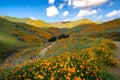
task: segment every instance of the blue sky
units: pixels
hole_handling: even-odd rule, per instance
[[[10,16],[22,18],[40,19],[45,21],[48,22],[64,21],[71,20],[76,20],[80,19],[87,18],[94,21],[105,21],[117,18],[120,18],[120,0],[0,0],[0,16]]]

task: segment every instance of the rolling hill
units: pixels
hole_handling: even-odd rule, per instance
[[[6,78],[11,79],[16,79],[20,78],[21,79],[25,78],[38,79],[47,79],[52,76],[48,75],[44,75],[43,72],[38,72],[38,71],[46,69],[48,71],[45,73],[54,74],[49,71],[54,71],[55,65],[54,67],[54,63],[56,66],[57,64],[56,69],[62,72],[66,71],[70,74],[73,73],[73,75],[69,75],[71,79],[79,79],[74,76],[76,75],[80,75],[82,79],[87,78],[83,76],[83,75],[87,76],[92,79],[97,79],[97,76],[101,75],[100,79],[115,78],[107,72],[104,68],[104,66],[116,66],[118,63],[117,59],[113,56],[113,51],[117,48],[114,42],[109,40],[111,40],[120,41],[120,18],[102,23],[101,24],[97,24],[87,19],[84,19],[76,21],[61,22],[51,23],[47,23],[41,20],[34,20],[27,18],[22,19],[13,17],[6,16],[4,17],[0,17],[0,64],[1,62],[0,69],[0,78],[2,79]],[[90,67],[90,70],[95,70],[96,68],[96,71],[92,72],[88,71],[88,73],[85,72],[88,67],[86,67],[86,65]],[[58,74],[61,75],[59,72],[56,72],[54,77],[57,79],[59,78]],[[66,79],[67,79],[67,77],[61,76],[61,78]],[[82,62],[86,63],[88,62],[91,64],[85,64],[85,66]],[[91,75],[95,75],[96,72],[96,77],[91,77]],[[16,73],[13,69],[17,69]],[[28,75],[24,75],[25,71]],[[37,73],[42,74],[40,75],[36,75]],[[82,72],[82,67],[84,67],[83,71]],[[33,72],[32,76],[31,77],[31,72]],[[62,74],[67,75],[66,73],[62,73]],[[42,56],[41,53],[45,53]],[[79,72],[75,72],[76,70],[78,71],[79,69]],[[62,66],[63,63],[65,66]],[[77,62],[81,62],[80,64]],[[68,68],[64,67],[68,66]],[[89,75],[87,74],[90,73]]]
[[[63,22],[59,22],[51,23],[54,27],[65,28],[72,28],[79,25],[92,24],[96,24],[96,23],[90,20],[86,19],[80,19],[82,20],[73,21]]]
[[[7,16],[0,16],[3,18],[9,21],[14,22],[20,22],[24,23],[37,27],[51,27],[51,25],[41,20],[35,20],[28,18],[20,18]]]
[[[63,29],[48,27],[41,28],[34,26],[31,25],[26,23],[22,23],[21,19],[17,18],[9,17],[11,18],[7,17],[8,18],[7,20],[6,18],[3,17],[0,17],[0,44],[1,48],[0,49],[0,53],[2,56],[1,55],[0,60],[2,60],[8,56],[9,56],[15,52],[21,51],[25,49],[23,48],[37,47],[44,46],[44,44],[48,43],[50,41],[54,41],[58,39],[63,37],[68,36],[73,33],[73,31],[69,29],[65,28]],[[9,21],[8,19],[10,19]],[[41,24],[40,22],[39,24]]]
[[[101,37],[102,38],[106,38],[108,39],[120,41],[120,19],[116,19],[111,21],[105,22],[101,24],[97,24],[87,19],[77,20],[79,21],[68,22],[64,22],[50,23],[50,24],[43,22],[45,21],[37,20],[33,20],[28,18],[22,19],[14,17],[5,16],[3,17],[4,16],[0,17],[0,44],[2,45],[1,50],[1,54],[4,54],[5,52],[9,52],[9,49],[11,53],[7,53],[6,55],[7,57],[7,54],[12,54],[12,53],[17,51],[22,48],[26,47],[27,48],[31,46],[41,46],[50,41],[56,41],[58,39],[66,37],[86,37],[92,37],[97,38]],[[51,26],[47,27],[45,27],[46,24]],[[54,27],[51,27],[52,24]],[[11,46],[11,49],[8,48]],[[56,25],[58,27],[55,27]],[[1,61],[3,59],[2,57]],[[7,46],[9,47],[4,47]],[[33,25],[32,23],[33,21]]]
[[[120,41],[120,18],[113,20],[106,22],[105,22],[101,24],[93,24],[81,25],[73,28],[73,30],[77,32],[78,33],[76,33],[72,36],[79,36],[90,37],[94,37],[98,38],[96,37],[107,38],[108,39]]]
[[[44,37],[43,36],[43,35],[46,36],[51,36],[51,37],[53,36],[49,33],[43,30],[39,29],[36,28],[30,25],[23,23],[15,22],[11,22],[5,19],[1,18],[0,19],[0,56],[1,54],[0,58],[0,62],[1,61],[6,58],[6,57],[11,55],[16,52],[23,50],[25,48],[33,47],[33,46],[35,47],[40,46],[46,43],[47,41],[48,40]],[[34,31],[36,31],[34,30],[39,31],[35,33]],[[38,34],[38,32],[41,33],[41,34]],[[43,32],[44,34],[42,35]]]
[[[41,28],[49,27],[62,28],[72,28],[79,25],[92,24],[96,24],[96,23],[90,20],[85,18],[86,19],[83,19],[75,21],[69,21],[63,22],[65,21],[61,22],[48,23],[41,20],[35,20],[28,18],[21,18],[6,16],[0,16],[3,18],[12,22],[20,22],[32,25],[33,26]]]

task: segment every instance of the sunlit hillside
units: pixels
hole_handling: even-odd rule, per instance
[[[116,19],[111,21],[105,22],[101,24],[95,25],[91,25],[91,24],[86,27],[87,28],[82,28],[82,26],[78,26],[72,29],[77,30],[78,33],[77,33],[72,36],[84,36],[95,37],[108,38],[108,39],[120,41],[120,34],[119,36],[120,32],[120,18]],[[85,24],[84,26],[86,26]]]
[[[116,59],[111,51],[115,49],[116,47],[115,43],[111,42],[113,41],[103,39],[87,38],[70,38],[66,39],[62,39],[57,42],[56,41],[56,45],[48,51],[48,53],[43,56],[47,56],[47,58],[41,58],[43,59],[37,58],[33,60],[25,61],[23,63],[19,64],[16,65],[11,68],[5,69],[10,66],[4,65],[4,67],[1,67],[1,76],[0,74],[1,79],[14,79],[14,80],[18,79],[22,80],[23,79],[33,79],[37,80],[44,79],[66,79],[64,80],[71,79],[79,80],[84,79],[86,80],[91,79],[89,80],[103,79],[107,80],[111,79],[115,79],[112,75],[107,72],[104,67],[107,66],[111,65],[112,66],[116,66],[118,63],[117,59]],[[74,43],[70,43],[73,42],[74,40]],[[67,44],[66,42],[67,40]],[[79,46],[80,45],[82,46]]]
[[[3,56],[0,56],[0,62],[8,56],[12,55],[14,53],[21,51],[25,48],[29,48],[34,46],[35,47],[40,47],[44,45],[46,43],[53,40],[52,39],[55,35],[55,39],[56,38],[62,35],[62,34],[69,35],[72,33],[69,33],[69,29],[66,29],[65,31],[61,29],[55,28],[50,28],[52,29],[46,28],[38,28],[34,26],[19,22],[11,22],[3,18],[0,18],[0,43],[1,47],[0,50],[0,54]],[[68,33],[70,34],[67,34]]]
[[[115,80],[119,78],[119,74],[117,73],[110,73],[112,68],[119,66],[119,59],[117,59],[116,54],[118,55],[120,47],[119,48],[120,34],[120,18],[106,22],[99,24],[97,24],[87,19],[84,19],[76,21],[66,22],[50,23],[46,23],[43,21],[29,19],[29,18],[22,19],[6,16],[8,17],[0,17],[0,71],[0,79],[5,80],[3,79],[10,80],[22,80],[26,79],[35,80],[71,80],[69,79],[76,80]],[[25,22],[23,21],[21,20],[25,20]]]
[[[0,80],[120,80],[120,0],[0,0]]]
[[[37,27],[43,28],[48,27],[62,28],[72,28],[79,25],[92,24],[96,24],[96,23],[88,19],[83,19],[75,21],[65,21],[50,23],[48,23],[41,20],[35,20],[28,18],[20,18],[5,16],[0,16],[3,18],[13,22],[21,22],[29,24],[34,26]]]
[[[41,20],[35,20],[28,18],[20,18],[7,16],[0,16],[3,18],[9,20],[7,21],[16,22],[20,22],[24,23],[29,24],[36,27],[51,27],[50,24],[47,23]]]
[[[72,28],[79,25],[90,24],[96,24],[96,23],[90,20],[86,19],[80,19],[82,20],[72,21],[68,21],[64,22],[63,20],[63,22],[59,22],[53,23],[51,24],[55,27],[66,28]]]

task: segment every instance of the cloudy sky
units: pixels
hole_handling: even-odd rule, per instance
[[[25,18],[27,17],[33,19],[41,19],[47,22],[65,21],[70,20],[76,20],[80,19],[87,18],[91,20],[98,21],[105,21],[117,18],[120,18],[120,0],[0,0],[0,16],[12,16],[21,18]]]

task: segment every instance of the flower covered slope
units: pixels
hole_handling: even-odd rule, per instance
[[[5,68],[5,66],[2,68],[1,66],[0,73],[0,78],[8,80],[8,79],[17,80],[24,80],[22,79],[31,80],[114,80],[114,77],[110,74],[109,74],[105,68],[107,65],[114,66],[118,64],[117,58],[116,60],[115,56],[114,58],[113,51],[116,47],[115,43],[112,42],[112,41],[105,39],[86,38],[85,37],[83,38],[79,38],[73,39],[75,38],[62,39],[57,42],[55,46],[61,46],[59,44],[59,43],[63,43],[61,47],[58,48],[66,47],[66,49],[71,49],[70,47],[72,46],[73,43],[81,43],[81,47],[82,46],[85,48],[80,48],[76,46],[73,50],[74,51],[62,51],[61,54],[57,54],[57,51],[54,51],[55,54],[56,52],[56,55],[52,54],[49,57],[46,53],[47,58],[38,59],[34,60],[26,61],[21,64],[17,64],[17,65],[13,67]],[[88,42],[89,46],[86,47],[82,45],[87,44]],[[71,46],[65,46],[68,45],[66,44],[71,45]],[[72,44],[71,41],[74,41]],[[67,43],[66,41],[67,39]],[[63,49],[59,49],[61,50]],[[58,42],[58,45],[57,44]],[[64,43],[64,46],[63,45]]]

